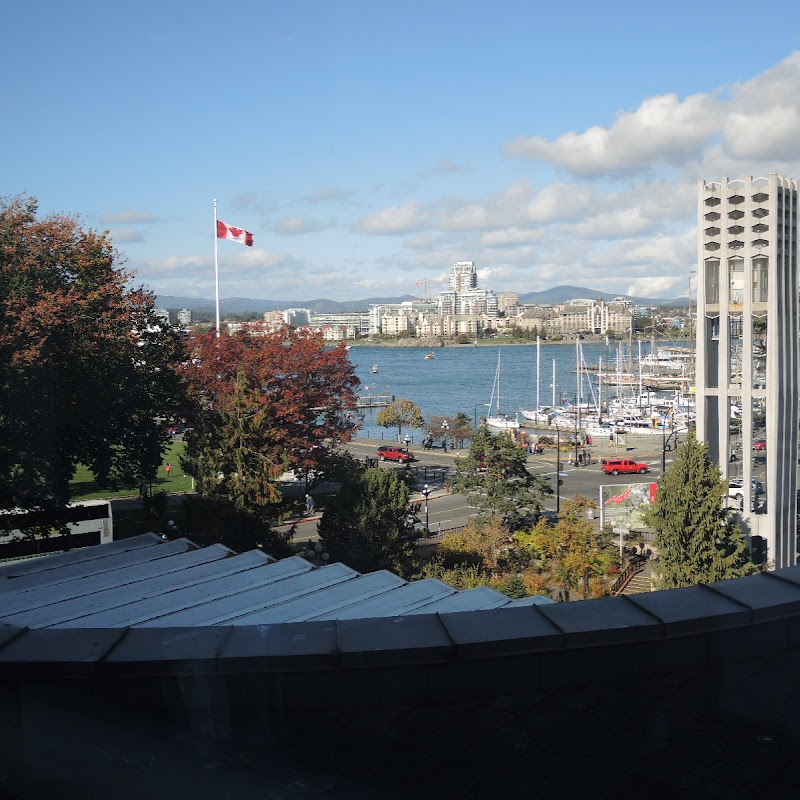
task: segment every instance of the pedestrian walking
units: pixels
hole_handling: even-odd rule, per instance
[[[167,479],[170,479],[171,472],[172,468],[170,463],[168,461],[165,468],[167,476]]]
[[[314,499],[311,495],[307,493],[305,497],[306,511],[311,515],[314,511],[315,507],[315,503]]]

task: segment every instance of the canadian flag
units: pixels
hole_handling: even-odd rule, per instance
[[[217,238],[236,241],[244,244],[247,246],[253,246],[254,239],[252,233],[248,232],[243,229],[228,225],[221,221],[217,220]]]

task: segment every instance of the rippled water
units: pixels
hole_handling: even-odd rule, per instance
[[[420,348],[355,346],[348,352],[361,381],[360,394],[388,394],[412,400],[421,408],[424,417],[453,416],[461,410],[474,420],[486,415],[498,361],[500,353],[500,411],[513,416],[520,408],[533,408],[536,404],[537,369],[536,344],[514,346],[445,347],[434,350],[435,359],[425,360],[426,350]],[[540,348],[539,391],[540,405],[551,405],[553,401],[553,362],[555,362],[556,404],[575,400],[577,350],[574,344],[542,344]],[[601,357],[604,364],[617,363],[618,346],[581,342],[584,363],[595,365]],[[381,409],[366,410],[362,435],[391,438],[393,430],[376,427],[375,418]],[[372,364],[378,364],[379,374],[370,374]],[[588,384],[584,383],[584,400],[588,399]],[[421,431],[413,431],[414,439],[418,440]],[[643,354],[650,350],[643,346]]]

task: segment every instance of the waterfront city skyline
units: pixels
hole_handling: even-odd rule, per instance
[[[280,300],[415,295],[439,293],[455,261],[475,261],[481,287],[526,293],[565,283],[644,297],[685,297],[696,256],[696,180],[800,172],[800,51],[796,50],[800,10],[779,0],[768,0],[759,7],[759,19],[781,19],[759,47],[737,46],[753,7],[737,0],[722,8],[677,2],[666,11],[628,2],[580,5],[571,17],[543,3],[406,3],[402,9],[353,1],[336,6],[243,2],[223,19],[211,3],[149,2],[130,8],[79,0],[67,6],[35,0],[14,4],[15,24],[0,31],[0,41],[11,63],[24,64],[5,103],[9,124],[0,133],[5,154],[3,195],[34,194],[43,212],[80,213],[87,227],[108,229],[138,280],[161,295],[213,297],[213,199],[219,198],[219,219],[254,233],[254,247],[220,242],[221,296]]]

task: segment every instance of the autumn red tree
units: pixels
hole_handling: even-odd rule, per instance
[[[181,381],[174,368],[184,358],[180,335],[155,319],[153,294],[141,288],[128,288],[133,275],[121,269],[122,260],[106,233],[83,229],[79,218],[63,215],[40,218],[35,198],[0,199],[0,507],[57,508],[69,501],[69,483],[79,462],[88,466],[101,486],[148,480],[155,475],[167,436],[157,419],[158,413],[168,413],[181,400]]]
[[[194,406],[195,428],[187,437],[187,451],[184,466],[196,479],[200,493],[227,498],[239,508],[268,504],[278,499],[274,484],[276,476],[286,468],[305,475],[323,470],[330,444],[348,441],[361,420],[356,412],[358,379],[344,347],[326,348],[320,335],[288,326],[276,332],[257,327],[231,335],[223,331],[218,338],[213,331],[190,341],[190,357],[183,370]]]

